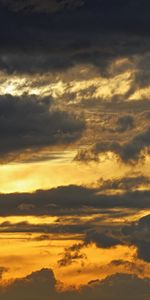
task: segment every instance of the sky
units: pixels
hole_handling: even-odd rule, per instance
[[[150,300],[150,122],[150,2],[146,0],[0,0],[0,300],[114,300]]]

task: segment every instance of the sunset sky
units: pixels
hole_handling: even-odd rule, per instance
[[[150,300],[150,295],[150,1],[145,0],[0,0],[0,184],[0,300]]]

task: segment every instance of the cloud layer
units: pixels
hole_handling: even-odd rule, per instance
[[[1,156],[7,158],[15,153],[26,150],[31,150],[40,148],[48,146],[67,144],[71,143],[80,137],[82,132],[84,128],[84,122],[77,117],[64,111],[58,110],[53,109],[51,103],[51,99],[46,98],[46,99],[39,100],[34,97],[28,97],[24,96],[20,98],[10,96],[9,94],[5,96],[0,96],[0,131],[1,147],[0,152]]]
[[[124,274],[119,274],[109,277],[102,281],[96,280],[90,283],[78,291],[67,291],[65,292],[57,291],[56,286],[55,286],[57,282],[52,271],[48,269],[43,269],[33,273],[24,278],[16,280],[3,288],[4,287],[0,287],[0,299],[7,300],[18,300],[22,297],[22,300],[42,300],[40,299],[47,300],[53,298],[54,300],[65,299],[73,300],[78,299],[86,299],[90,300],[94,298],[96,300],[101,297],[105,300],[114,300],[119,297],[124,300],[128,298],[130,300],[135,299],[140,300],[142,299],[147,300],[150,295],[150,279],[141,279],[135,276],[128,275]]]

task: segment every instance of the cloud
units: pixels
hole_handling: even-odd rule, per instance
[[[130,115],[125,115],[127,116],[119,117],[117,121],[116,131],[121,132],[125,132],[123,131],[129,130],[134,128],[134,118]]]
[[[135,190],[139,188],[143,185],[144,186],[146,186],[150,184],[150,180],[148,177],[140,175],[136,174],[138,175],[132,176],[134,175],[133,173],[131,177],[131,175],[127,175],[126,177],[115,179],[110,179],[106,180],[100,179],[98,182],[98,183],[100,186],[101,190],[118,190],[131,191]]]
[[[69,0],[26,0],[0,0],[0,70],[6,77],[7,83],[12,83],[11,78],[16,76],[27,79],[23,85],[27,85],[30,79],[38,77],[29,87],[28,91],[41,84],[41,90],[46,82],[42,84],[42,75],[46,73],[47,89],[49,84],[49,76],[54,79],[53,83],[64,83],[64,94],[57,102],[59,109],[54,105],[52,99],[41,99],[36,97],[24,95],[22,97],[0,96],[0,161],[4,163],[13,160],[19,160],[19,156],[28,153],[48,149],[52,146],[70,145],[81,138],[83,133],[83,150],[78,153],[76,160],[88,161],[92,160],[99,161],[99,156],[104,153],[112,152],[125,164],[138,162],[150,149],[150,126],[147,112],[150,104],[149,97],[145,101],[128,101],[130,96],[144,88],[149,86],[149,76],[148,65],[150,49],[150,4],[148,0]],[[33,193],[26,193],[0,194],[0,216],[55,216],[59,218],[55,224],[42,223],[34,224],[26,222],[2,222],[0,228],[0,233],[39,233],[38,237],[33,238],[36,242],[48,241],[51,233],[55,236],[71,234],[74,238],[77,233],[81,238],[81,243],[65,249],[58,263],[59,267],[63,267],[80,262],[84,263],[86,257],[82,250],[93,243],[97,247],[107,250],[118,245],[133,247],[137,252],[137,258],[150,263],[150,219],[149,215],[132,222],[132,220],[150,208],[149,178],[140,175],[113,180],[102,181],[97,184],[97,188],[73,185],[46,190],[40,190]],[[56,290],[57,281],[52,270],[43,269],[29,275],[25,278],[17,279],[4,286],[0,286],[0,300],[42,300],[77,299],[96,300],[101,298],[105,300],[127,299],[146,300],[150,298],[150,280],[123,274],[118,274],[101,281],[92,282],[78,291],[74,290],[65,292]],[[129,261],[124,262],[119,260],[111,262],[108,267],[123,265],[127,272],[137,272],[141,276],[140,270],[135,270],[135,265]],[[106,91],[108,86],[109,99],[101,99],[99,95],[93,99],[100,89]],[[77,116],[82,111],[90,124],[85,132],[85,121]],[[119,79],[118,74],[128,74],[119,91]],[[4,267],[0,267],[0,279],[3,279],[3,274],[7,271]],[[75,84],[79,86],[76,93],[74,88]],[[94,85],[95,78],[99,78],[98,83]],[[90,149],[85,148],[88,144],[93,145]],[[80,104],[74,102],[80,97]],[[104,82],[102,86],[100,81],[103,77]],[[80,89],[83,80],[84,88]],[[92,77],[94,83],[89,83]],[[116,84],[112,83],[112,77]]]
[[[21,11],[22,11],[25,13],[38,13],[42,12],[49,13],[53,13],[58,11],[74,9],[81,6],[83,3],[83,1],[79,0],[59,0],[61,1],[53,0],[43,0],[42,2],[39,0],[28,0],[25,2],[22,0],[21,1],[15,0],[16,1],[8,0],[1,0],[1,2],[4,6],[8,6],[11,10],[16,12]]]
[[[41,242],[42,241],[46,241],[50,240],[50,236],[47,234],[42,234],[32,239],[35,241]]]
[[[125,208],[132,209],[150,209],[150,190],[137,190],[136,187],[133,191],[128,187],[128,183],[124,183],[127,185],[127,190],[124,190],[120,195],[119,193],[113,194],[106,194],[103,189],[99,188],[91,188],[80,186],[73,185],[67,186],[62,186],[57,188],[53,188],[48,190],[41,190],[31,193],[20,193],[4,194],[0,194],[0,216],[11,216],[15,215],[21,216],[32,215],[43,216],[41,215],[62,216],[83,216],[89,214],[98,214],[102,211],[104,214],[104,210],[117,208],[121,209]],[[132,187],[139,185],[139,182],[137,178],[138,183],[132,181]]]
[[[146,215],[137,221],[130,223],[125,226],[120,225],[113,228],[112,226],[112,228],[108,225],[102,227],[98,226],[97,227],[97,231],[93,229],[94,230],[87,230],[84,240],[83,246],[90,243],[94,243],[98,248],[109,248],[114,247],[120,245],[125,245],[134,246],[137,250],[137,257],[145,262],[150,262],[150,239],[149,235],[150,227],[150,215]]]
[[[0,63],[0,69],[10,73],[18,72],[19,73],[43,73],[47,71],[63,71],[75,65],[85,64],[87,65],[91,64],[99,68],[101,74],[109,76],[108,68],[116,58],[129,57],[133,59],[133,56],[142,55],[149,51],[150,38],[145,35],[149,32],[149,5],[148,1],[140,2],[133,5],[127,1],[122,4],[122,1],[106,1],[107,5],[102,1],[96,0],[91,3],[88,1],[72,0],[52,1],[44,0],[45,1],[30,0],[26,1],[0,0],[0,34],[1,40]],[[3,29],[6,22],[8,30]],[[42,13],[47,11],[47,15]],[[49,17],[49,11],[52,15]]]
[[[47,27],[47,24],[40,27],[41,34],[39,35],[38,28],[34,27],[31,21],[31,28],[22,28],[24,24],[20,24],[20,31],[12,31],[11,27],[7,35],[0,31],[0,35],[3,39],[0,54],[0,70],[10,74],[33,74],[37,73],[42,75],[46,72],[50,72],[56,74],[61,71],[63,72],[75,66],[80,65],[87,66],[92,65],[98,70],[101,76],[109,78],[113,75],[111,69],[112,63],[118,59],[125,58],[130,58],[137,71],[139,67],[139,72],[140,74],[141,67],[137,57],[142,59],[149,50],[150,42],[148,38],[135,36],[131,38],[125,34],[115,33],[112,34],[108,32],[107,34],[97,32],[96,28],[91,28],[88,36],[87,33],[87,29],[80,30],[77,23],[73,29],[69,21],[65,28],[64,26],[65,20],[62,20],[62,25],[59,21],[56,25],[54,21],[55,30],[52,33],[51,28]],[[123,39],[125,44],[120,43],[118,39]],[[130,91],[129,95],[133,93],[135,89],[135,84],[133,91]],[[22,57],[22,60],[18,59],[18,55]],[[129,68],[127,62],[127,71]],[[15,18],[13,22],[17,22]],[[7,41],[13,41],[12,43]]]
[[[68,186],[55,188],[45,191],[40,190],[33,193],[24,193],[0,194],[0,217],[13,216],[59,216],[54,224],[44,223],[40,223],[40,218],[38,224],[27,222],[13,222],[8,220],[0,223],[0,233],[38,233],[41,235],[35,241],[42,241],[50,239],[49,234],[57,235],[62,234],[71,234],[76,240],[76,234],[80,235],[82,243],[75,244],[68,248],[66,248],[59,261],[59,266],[65,266],[77,262],[86,258],[82,250],[90,244],[94,244],[99,248],[107,249],[121,245],[126,245],[137,249],[137,256],[146,262],[150,262],[150,240],[149,236],[150,224],[150,216],[148,215],[139,219],[137,213],[142,214],[147,212],[150,207],[150,190],[140,190],[140,185],[148,185],[150,180],[146,177],[139,176],[131,178],[129,177],[111,181],[101,182],[97,188],[90,188],[72,185]],[[106,191],[113,190],[113,193],[106,193]],[[89,221],[84,217],[90,216]]]
[[[123,245],[134,246],[137,250],[137,257],[145,262],[149,263],[150,261],[150,238],[149,234],[150,230],[150,215],[145,215],[145,216],[141,218],[137,221],[130,223],[125,226],[121,226],[121,225],[114,227],[111,228],[110,225],[102,226],[97,226],[97,232],[96,229],[91,230],[87,230],[86,234],[85,235],[84,242],[82,246],[88,245],[89,243],[93,243],[99,248],[109,248],[114,247],[119,245]],[[120,263],[117,260],[116,263]],[[128,267],[132,267],[131,265],[129,266],[128,264]]]
[[[150,239],[149,235],[150,227],[150,215],[145,215],[147,216],[142,217],[138,222],[130,226],[127,226],[122,229],[122,231],[124,235],[129,241],[131,243],[137,247],[137,253],[138,257],[142,259],[147,262],[150,262]]]
[[[0,131],[1,147],[0,152],[1,156],[1,160],[6,159],[11,159],[11,155],[13,156],[14,153],[20,152],[26,150],[38,149],[43,147],[63,144],[66,145],[73,142],[80,137],[82,132],[84,128],[84,122],[75,116],[64,111],[54,110],[51,105],[51,100],[47,99],[48,98],[40,100],[33,97],[28,97],[24,96],[20,97],[13,97],[9,95],[4,96],[0,96]]]
[[[75,244],[67,248],[66,247],[62,257],[58,262],[59,267],[65,267],[72,264],[77,262],[79,259],[81,262],[82,267],[83,265],[83,263],[85,259],[87,259],[86,255],[80,251],[83,247],[83,244],[81,243],[79,244]]]
[[[118,156],[122,162],[127,163],[132,163],[136,162],[141,159],[145,157],[143,151],[149,150],[150,144],[150,127],[149,127],[140,132],[135,135],[126,142],[125,143],[121,143],[117,141],[113,140],[111,141],[98,142],[93,146],[89,149],[82,149],[80,150],[75,158],[75,160],[80,161],[88,161],[93,160],[98,161],[99,159],[99,155],[102,153],[112,152]]]
[[[101,295],[104,300],[126,299],[138,299],[140,300],[141,298],[146,299],[149,295],[149,280],[146,279],[142,280],[135,276],[133,276],[122,274],[116,274],[118,275],[111,276],[104,280],[100,282],[95,283],[93,289],[94,295],[94,299],[98,299],[98,296]],[[87,295],[87,299],[93,299],[91,297]],[[90,292],[90,287],[88,291]],[[95,286],[96,289],[94,289]]]
[[[34,272],[26,277],[16,280],[3,288],[1,285],[0,290],[0,299],[5,300],[19,300],[20,298],[23,300],[42,300],[40,299],[47,300],[51,298],[55,300],[65,299],[66,300],[83,299],[89,300],[93,299],[97,300],[101,297],[105,300],[117,300],[121,299],[124,300],[128,299],[130,300],[135,299],[140,300],[142,299],[147,300],[150,295],[150,280],[146,278],[145,279],[141,279],[136,276],[121,273],[108,277],[102,281],[96,280],[91,281],[88,285],[83,287],[79,290],[57,291],[56,286],[57,282],[52,271],[48,269],[43,269],[39,271]]]
[[[46,224],[48,223],[40,224],[40,222],[36,225],[31,223],[25,222],[14,223],[8,222],[7,221],[0,224],[0,232],[14,233],[41,233],[42,235],[34,239],[38,241],[47,240],[48,238],[47,234],[49,233],[52,234],[74,234],[72,235],[84,233],[85,231],[89,229],[89,226],[84,224],[73,224],[67,225],[59,224],[61,225],[55,224]]]
[[[122,268],[122,267],[128,272],[126,273],[130,272],[134,274],[136,273],[137,274],[140,276],[144,276],[145,272],[145,263],[141,263],[137,264],[136,262],[133,262],[125,260],[114,260],[106,267],[110,268],[108,267],[115,267]]]
[[[55,297],[56,293],[55,287],[56,281],[56,280],[52,271],[48,269],[42,269],[42,270],[35,272],[34,272],[26,277],[21,279],[17,279],[12,283],[8,284],[8,286],[3,287],[2,285],[0,288],[0,299],[7,300],[16,300],[21,298],[23,300],[31,300],[29,299],[35,300],[39,300],[43,299],[44,300],[48,300],[50,296],[51,297]]]
[[[109,233],[104,233],[93,231],[92,230],[87,232],[85,240],[85,244],[95,243],[95,245],[99,248],[109,248],[117,246],[122,244],[122,241],[118,239],[115,237],[111,236],[111,234]]]
[[[0,194],[0,217],[13,216],[58,216],[58,220],[53,224],[41,223],[39,218],[39,224],[34,224],[27,222],[19,222],[5,221],[0,223],[0,233],[38,233],[42,235],[35,239],[39,241],[50,239],[48,234],[70,234],[74,236],[77,234],[81,234],[82,243],[78,245],[73,245],[66,250],[60,260],[59,264],[64,266],[85,258],[81,250],[89,244],[94,243],[97,247],[107,249],[121,245],[133,246],[137,248],[137,255],[146,261],[149,261],[149,247],[150,243],[149,236],[149,226],[150,222],[148,217],[132,223],[132,216],[136,215],[138,211],[148,210],[150,207],[150,194],[149,190],[141,190],[140,187],[149,184],[149,178],[142,176],[135,177],[127,177],[115,180],[101,181],[97,188],[90,188],[74,185],[55,188],[45,191],[40,190],[33,193],[24,193]],[[86,216],[92,216],[88,221],[81,218]],[[106,193],[106,191],[113,190],[113,193]],[[113,219],[114,226],[109,226]],[[118,224],[118,219],[121,220]]]

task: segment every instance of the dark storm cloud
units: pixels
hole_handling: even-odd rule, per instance
[[[127,238],[130,242],[131,243],[137,247],[137,253],[138,257],[142,259],[147,262],[150,262],[150,238],[149,234],[150,230],[150,215],[145,215],[147,216],[142,217],[137,223],[130,226],[124,227],[122,231],[124,235],[124,237],[128,237]]]
[[[95,191],[83,187],[73,186],[74,185],[66,187],[61,187],[45,191],[40,190],[34,193],[28,193],[20,194],[18,193],[14,194],[0,195],[0,201],[1,211],[2,215],[15,215],[13,214],[22,215],[63,215],[73,215],[78,213],[85,214],[84,208],[81,212],[81,207],[87,206],[88,209],[88,203],[91,203],[91,207],[93,206],[92,203]]]
[[[40,224],[40,221],[38,225],[27,223],[29,222],[12,223],[8,222],[4,222],[0,224],[0,232],[7,233],[5,232],[18,233],[43,233],[43,235],[42,235],[37,238],[34,239],[38,241],[46,240],[48,236],[46,234],[82,234],[90,228],[91,227],[86,224],[85,225],[79,224],[67,225],[59,224],[61,225],[56,224],[52,225],[53,224]]]
[[[109,195],[104,193],[103,186],[99,188],[88,188],[80,186],[73,185],[55,188],[45,191],[40,190],[33,193],[22,193],[4,194],[0,194],[0,216],[23,215],[38,215],[67,216],[83,215],[104,212],[104,210],[118,208],[123,209],[121,208],[140,209],[146,209],[150,208],[150,192],[147,190],[136,190],[137,186],[139,186],[139,177],[136,184],[136,180],[132,181],[132,190],[128,183],[123,184],[122,190],[127,185],[127,189],[123,193],[119,194],[115,194]],[[144,183],[144,179],[142,179],[142,184]],[[145,182],[147,185],[147,177]]]
[[[84,122],[80,120],[76,117],[66,112],[53,109],[51,105],[52,100],[47,98],[40,100],[33,97],[28,97],[24,96],[20,97],[13,97],[9,95],[4,96],[0,96],[0,135],[1,145],[0,149],[1,159],[5,158],[9,160],[9,155],[28,149],[36,149],[47,146],[62,144],[68,144],[79,138],[84,128]]]
[[[137,258],[149,263],[150,261],[150,238],[149,234],[150,230],[150,215],[148,215],[143,217],[137,221],[127,223],[127,225],[115,224],[115,226],[109,224],[99,224],[95,225],[95,224],[91,222],[91,227],[84,230],[84,234],[82,238],[83,242],[79,244],[75,244],[70,247],[66,248],[63,256],[60,262],[60,266],[64,266],[73,263],[77,259],[87,259],[84,256],[84,248],[91,244],[95,244],[97,248],[109,249],[121,245],[125,245],[130,247],[135,247],[136,251]],[[125,263],[118,261],[113,262],[116,266],[123,265],[129,270],[135,269],[135,265]],[[137,270],[139,274],[143,272],[140,266]]]
[[[115,33],[106,33],[96,32],[94,27],[94,33],[80,30],[63,29],[63,24],[58,25],[58,31],[51,32],[50,28],[32,28],[21,35],[20,30],[17,34],[15,27],[11,37],[12,41],[9,45],[9,32],[6,38],[8,45],[5,46],[5,40],[2,42],[0,50],[0,70],[10,73],[29,74],[39,73],[43,74],[46,72],[62,72],[77,65],[92,65],[98,69],[101,75],[101,76],[108,77],[112,76],[109,67],[113,61],[123,58],[129,58],[134,61],[134,57],[138,57],[139,62],[144,55],[149,51],[150,45],[150,38],[137,36],[131,37],[125,34]],[[136,75],[136,83],[128,93],[129,95],[134,91],[136,86],[142,85],[142,79]],[[142,68],[142,65],[135,60],[138,69]],[[57,28],[57,24],[51,24],[51,27]],[[143,77],[146,76],[145,70],[143,68]],[[72,27],[69,23],[67,27]]]
[[[85,254],[81,251],[90,244],[94,244],[99,248],[107,249],[121,245],[134,246],[137,250],[137,256],[146,262],[150,262],[150,239],[149,235],[150,229],[150,215],[143,217],[137,221],[130,221],[130,215],[135,214],[141,210],[146,210],[150,208],[150,192],[147,190],[133,190],[133,187],[139,187],[139,178],[132,182],[132,187],[128,185],[128,181],[123,184],[122,189],[127,189],[121,194],[103,194],[103,188],[92,189],[76,186],[61,187],[45,191],[38,191],[34,193],[12,194],[0,195],[0,216],[28,216],[32,215],[39,216],[63,216],[54,224],[49,224],[45,223],[34,224],[26,222],[13,223],[9,222],[4,222],[0,224],[0,233],[38,233],[42,235],[35,240],[40,241],[49,239],[48,235],[52,234],[56,235],[61,234],[81,235],[82,243],[73,245],[66,249],[62,257],[59,262],[59,266],[65,266],[73,263],[77,261],[86,259]],[[93,215],[97,214],[97,217],[93,217],[88,221],[81,219],[81,216]],[[129,221],[123,220],[124,217],[129,217]],[[116,218],[123,221],[115,223]],[[145,179],[141,179],[142,185]],[[63,219],[69,215],[69,219]],[[145,183],[148,183],[146,178]],[[117,184],[116,189],[119,189]],[[112,219],[114,220],[112,224]]]
[[[119,34],[113,36],[96,33],[91,35],[81,31],[77,32],[72,31],[66,32],[66,30],[62,31],[62,29],[58,30],[58,32],[52,32],[46,28],[41,29],[39,28],[32,28],[28,31],[24,33],[16,32],[14,27],[14,32],[12,32],[12,43],[8,44],[10,39],[9,34],[6,38],[8,45],[5,46],[6,42],[5,39],[2,43],[0,50],[0,70],[10,73],[43,73],[51,71],[63,71],[76,65],[81,64],[87,65],[92,64],[100,70],[102,76],[109,76],[108,68],[112,61],[118,58],[123,57],[131,56],[138,54],[144,54],[149,48],[150,42],[146,39],[144,37],[142,41],[139,37],[135,37],[135,43],[129,38],[131,37],[124,36],[124,44],[121,43]],[[39,34],[40,30],[42,34]],[[64,25],[60,25],[60,27]]]
[[[6,285],[4,289],[1,285],[0,290],[0,299],[5,300],[19,300],[20,298],[23,300],[42,300],[40,299],[47,300],[51,298],[55,300],[74,300],[78,299],[87,300],[99,300],[100,296],[103,300],[120,300],[118,299],[127,300],[125,299],[134,300],[132,299],[141,300],[141,299],[145,300],[149,299],[150,295],[150,280],[146,278],[145,279],[141,279],[136,276],[124,274],[118,274],[108,277],[102,281],[94,280],[87,285],[78,290],[58,291],[56,287],[57,282],[53,273],[52,270],[46,269],[42,269],[42,270],[34,272],[26,277],[18,279],[7,285]]]
[[[127,176],[122,178],[114,179],[110,180],[112,179],[105,180],[101,179],[97,182],[100,184],[101,190],[123,190],[130,191],[134,190],[138,188],[142,185],[146,185],[150,184],[150,180],[149,178],[145,176],[140,176],[141,175],[137,176]]]
[[[37,12],[53,13],[55,11],[63,10],[64,18],[68,18],[70,20],[68,15],[64,13],[70,8],[75,9],[75,13],[73,10],[72,16],[74,17],[73,23],[75,21],[75,17],[80,17],[79,20],[80,23],[83,17],[83,21],[89,21],[90,17],[92,22],[93,20],[95,25],[99,24],[103,25],[102,29],[106,28],[112,29],[111,27],[113,24],[113,28],[118,28],[119,26],[123,29],[129,30],[133,30],[146,28],[149,23],[149,11],[150,5],[148,0],[138,0],[134,1],[124,0],[93,0],[95,1],[87,0],[58,0],[43,0],[42,2],[38,0],[27,0],[26,2],[22,0],[0,0],[2,7],[7,7],[11,10],[17,11],[21,11],[24,13],[30,13],[34,14]],[[85,26],[89,25],[91,27],[87,22]],[[95,19],[93,18],[95,14]],[[77,25],[77,19],[76,22]]]
[[[150,42],[148,38],[143,36],[143,34],[149,33],[149,1],[137,1],[131,4],[131,1],[103,1],[69,1],[65,0],[61,1],[39,1],[31,0],[26,2],[22,1],[1,1],[0,18],[0,37],[1,41],[0,54],[0,69],[9,72],[44,72],[50,70],[62,70],[80,63],[87,64],[92,64],[100,68],[102,74],[106,74],[107,67],[113,59],[140,54],[146,53],[149,49]],[[63,12],[48,14],[52,7],[52,13],[55,9]],[[72,10],[68,10],[68,2]],[[47,10],[47,15],[42,12]],[[138,38],[140,33],[143,37]],[[7,28],[3,25],[7,23]]]
[[[103,230],[100,226],[99,231],[100,232],[92,230],[91,231],[87,230],[85,237],[83,246],[90,243],[94,243],[97,247],[102,248],[110,248],[118,245],[122,245],[122,244],[136,247],[137,251],[137,257],[144,261],[149,263],[150,261],[150,238],[149,234],[150,230],[150,215],[146,215],[137,221],[122,228],[119,226],[115,228],[110,228],[110,226],[106,226]]]
[[[112,247],[116,245],[126,244],[135,246],[137,249],[137,254],[138,258],[139,258],[146,262],[150,262],[150,238],[149,234],[150,230],[150,215],[147,215],[132,224],[122,228],[120,234],[118,230],[118,229],[111,232],[108,232],[109,228],[109,226],[105,234],[101,234],[101,232],[92,232],[92,230],[90,235],[91,239],[91,241],[93,244],[94,242],[97,247],[104,248],[108,248]],[[88,242],[88,231],[85,240],[85,244],[87,239]]]
[[[93,160],[98,161],[99,159],[99,154],[108,152],[110,151],[117,155],[121,160],[122,162],[127,163],[133,163],[144,157],[144,156],[142,152],[148,150],[149,152],[150,144],[150,127],[149,127],[138,133],[131,138],[129,138],[127,142],[123,143],[122,144],[117,141],[115,141],[115,139],[111,141],[98,142],[93,146],[89,149],[84,149],[80,150],[75,158],[75,160],[80,161],[88,161]]]
[[[90,243],[94,243],[97,247],[102,248],[110,248],[119,245],[127,245],[136,247],[137,251],[137,257],[144,261],[149,263],[150,261],[150,238],[149,234],[150,230],[150,215],[146,215],[137,221],[122,227],[120,225],[113,228],[112,226],[112,228],[108,225],[104,228],[103,229],[100,225],[99,228],[97,225],[97,230],[87,230],[87,232],[85,236],[83,246]]]
[[[85,235],[83,239],[83,244],[79,244],[80,246],[77,253],[80,255],[80,250],[86,246],[90,244],[95,244],[97,248],[102,248],[107,249],[120,245],[124,245],[133,246],[136,248],[137,252],[137,257],[145,262],[150,262],[150,238],[149,234],[150,230],[150,215],[146,215],[137,221],[131,223],[131,222],[127,225],[126,226],[116,225],[114,227],[109,224],[107,225],[99,225],[93,226],[93,230],[92,228],[92,224],[90,231],[88,228],[85,232]],[[75,249],[75,244],[74,247]]]
[[[107,248],[105,249],[110,248],[116,246],[120,244],[122,244],[122,242],[118,239],[114,237],[109,234],[105,233],[99,233],[95,231],[91,231],[93,230],[89,231],[86,235],[85,242],[85,244],[95,243],[95,245],[99,248]]]

